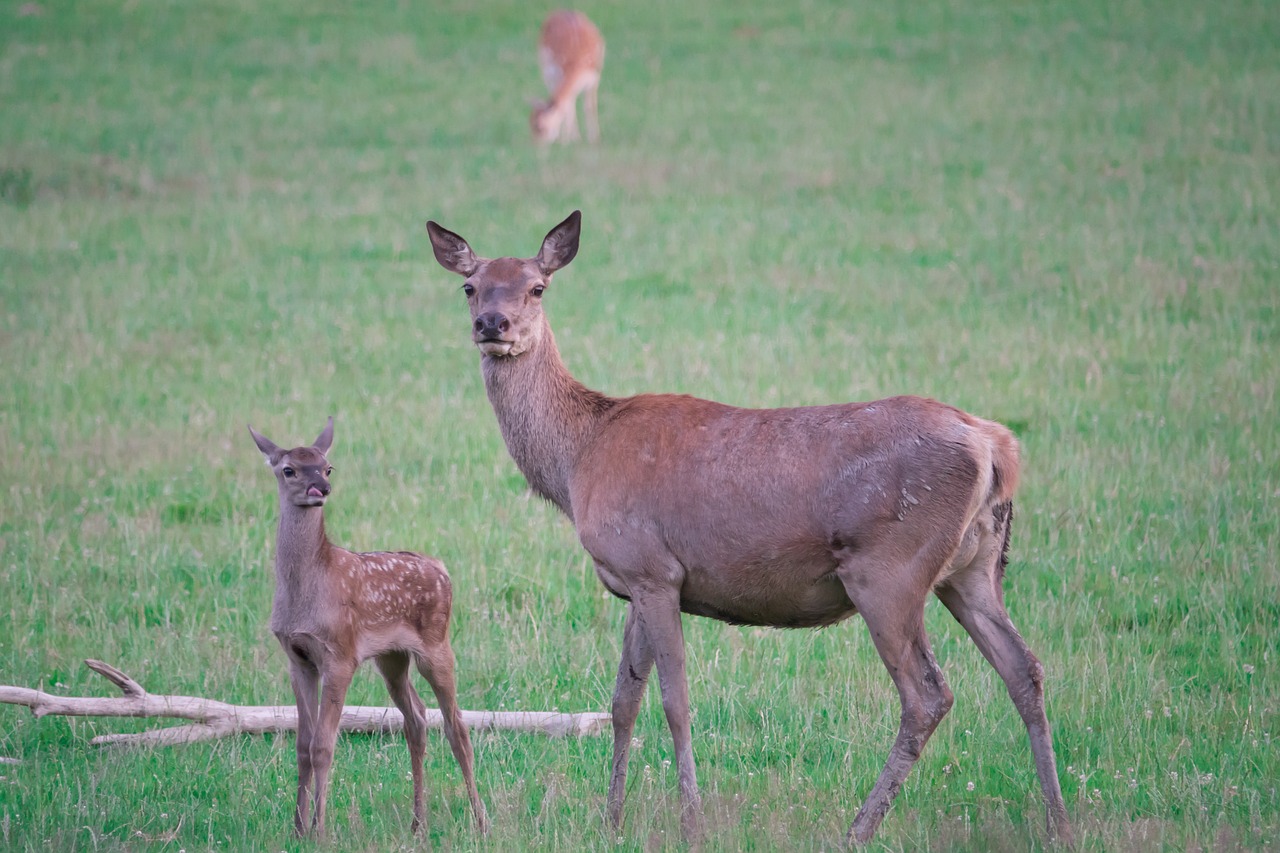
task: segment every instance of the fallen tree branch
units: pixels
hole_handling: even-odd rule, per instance
[[[219,738],[233,734],[295,731],[298,727],[296,706],[242,706],[196,697],[151,694],[118,669],[100,661],[86,659],[86,665],[116,685],[125,694],[121,697],[63,697],[28,688],[0,686],[0,703],[29,706],[34,715],[145,717],[171,717],[194,721],[189,724],[129,734],[108,734],[91,739],[94,745],[119,744],[177,745]],[[532,732],[555,736],[600,734],[611,725],[609,713],[505,712],[463,710],[463,723],[476,730],[500,729]],[[341,717],[341,731],[392,733],[403,728],[403,715],[394,707],[346,706]],[[437,709],[427,708],[427,727],[440,728],[442,716]]]

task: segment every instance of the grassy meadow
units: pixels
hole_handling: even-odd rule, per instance
[[[443,558],[457,587],[453,634],[464,708],[608,711],[625,608],[603,592],[567,521],[529,493],[505,449],[485,397],[459,280],[436,265],[423,225],[434,218],[485,255],[533,255],[546,231],[576,207],[584,211],[582,251],[548,291],[547,305],[566,363],[585,384],[617,395],[666,389],[755,407],[925,394],[1009,424],[1023,441],[1024,469],[1005,590],[1012,617],[1044,664],[1062,784],[1083,850],[1280,849],[1280,10],[1266,0],[1021,2],[584,2],[609,44],[601,94],[602,144],[533,148],[525,99],[543,94],[533,49],[544,6],[513,2],[10,2],[0,5],[0,682],[70,695],[111,695],[83,659],[110,661],[150,690],[262,705],[290,702],[284,657],[268,631],[277,498],[246,423],[286,445],[309,441],[336,415],[329,534],[351,549],[415,548]],[[898,698],[860,620],[816,632],[737,628],[686,616],[695,746],[711,850],[835,850],[886,757],[897,725]],[[241,737],[181,748],[97,749],[91,737],[165,722],[46,717],[0,705],[0,780],[0,847],[19,850],[313,850],[292,836],[293,737]],[[563,740],[506,732],[476,735],[477,777],[496,829],[483,841],[472,833],[458,771],[438,731],[428,743],[430,831],[411,837],[407,753],[399,737],[349,736],[338,741],[326,850],[680,850],[673,754],[654,679],[638,722],[623,831],[605,826],[609,737]],[[936,600],[926,622],[956,700],[882,825],[873,850],[1024,850],[1044,848],[1043,807],[1023,727],[998,678]],[[385,705],[380,679],[366,667],[347,701]]]

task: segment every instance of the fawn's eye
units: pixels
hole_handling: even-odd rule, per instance
[[[531,290],[532,295],[536,298],[540,298],[543,294],[547,286],[540,284],[534,286]]]
[[[327,467],[325,471],[325,476],[329,478],[332,474],[334,469],[331,467]]]
[[[467,283],[462,286],[463,293],[469,298],[475,294],[475,288],[471,284]]]
[[[291,478],[295,475],[295,471],[290,467],[286,467],[282,469],[282,474],[287,478]]]

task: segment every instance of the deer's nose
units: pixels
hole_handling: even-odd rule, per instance
[[[509,319],[499,312],[487,312],[477,316],[473,324],[475,333],[485,337],[494,337],[504,334],[509,331],[511,325]]]

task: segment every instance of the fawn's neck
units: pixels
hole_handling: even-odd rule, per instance
[[[281,497],[275,560],[276,586],[271,625],[274,632],[301,630],[305,621],[318,615],[326,596],[329,562],[334,550],[325,533],[323,507],[300,507]]]
[[[549,325],[544,325],[540,340],[526,352],[514,357],[482,356],[482,369],[487,392],[509,452],[534,492],[551,501],[572,520],[573,512],[570,497],[570,482],[573,469],[581,452],[594,436],[601,418],[616,403],[611,398],[585,387],[572,376],[562,362]]]

